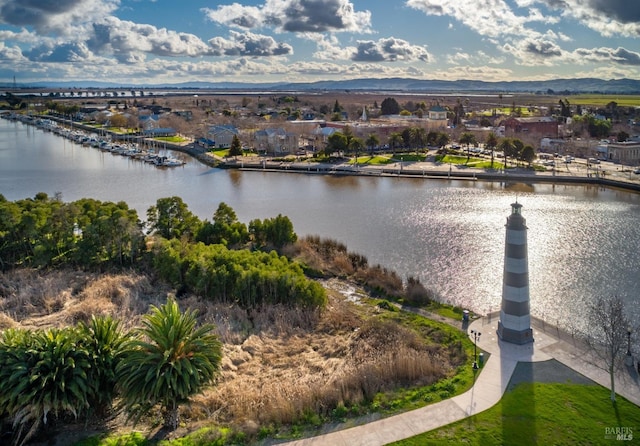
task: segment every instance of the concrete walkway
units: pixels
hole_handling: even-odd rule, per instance
[[[603,362],[590,354],[586,346],[567,333],[536,319],[532,320],[534,335],[534,343],[521,346],[505,343],[499,340],[496,333],[499,314],[493,314],[472,322],[467,329],[468,334],[472,329],[481,333],[477,346],[489,354],[488,358],[480,372],[473,387],[463,394],[422,408],[355,427],[318,436],[285,443],[290,446],[317,446],[321,445],[342,446],[380,446],[420,434],[460,420],[490,408],[500,400],[505,391],[518,362],[534,362],[554,359],[603,386],[610,389],[610,379],[608,373],[595,365]],[[640,382],[637,372],[633,367],[622,369],[616,376],[616,392],[640,407]]]

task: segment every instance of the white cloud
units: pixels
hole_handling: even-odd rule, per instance
[[[505,62],[504,57],[499,57],[491,56],[481,50],[472,54],[467,52],[465,52],[461,49],[456,49],[456,52],[447,56],[447,62],[452,65],[467,64],[474,64],[478,65],[489,64],[500,64]]]
[[[335,32],[346,31],[362,33],[370,31],[371,21],[371,13],[367,11],[356,11],[352,3],[347,0],[266,0],[264,4],[259,6],[247,6],[236,3],[229,5],[221,5],[216,9],[206,8],[202,9],[208,19],[214,22],[228,26],[252,29],[266,27],[273,28],[279,32],[307,33],[312,32]]]
[[[620,65],[639,66],[640,68],[640,53],[632,51],[619,47],[615,49],[604,47],[590,49],[580,48],[574,51],[574,53],[577,57],[577,59],[583,59],[590,62],[612,62]]]
[[[32,27],[38,34],[46,34],[51,33],[61,36],[68,36],[76,33],[78,28],[84,28],[86,24],[102,19],[115,11],[120,4],[120,0],[21,0],[2,0],[0,4],[0,23],[4,23],[19,27]]]
[[[285,43],[277,43],[272,37],[250,33],[242,33],[231,31],[231,39],[225,39],[221,37],[216,37],[209,40],[211,54],[218,56],[277,56],[293,54],[293,48],[289,45]]]
[[[429,62],[432,57],[424,47],[411,44],[404,40],[391,37],[377,40],[378,41],[358,41],[356,51],[351,58],[353,61],[370,62],[395,61],[401,60],[406,61],[414,61]]]
[[[12,63],[22,61],[26,61],[26,59],[23,55],[19,47],[15,46],[6,46],[5,43],[0,41],[0,60],[4,61],[8,61]]]
[[[502,0],[476,0],[472,2],[466,2],[446,0],[407,0],[405,5],[429,15],[452,17],[474,31],[483,36],[495,37],[509,35],[524,35],[532,31],[526,29],[525,23],[533,21],[553,22],[553,19],[544,17],[538,10],[534,10],[527,16],[520,16],[514,13],[508,4]]]
[[[535,3],[544,5],[549,9],[557,11],[564,17],[573,18],[593,30],[606,37],[617,36],[640,37],[640,2],[633,0],[516,0],[520,6],[528,6]]]
[[[101,54],[111,54],[122,62],[130,63],[140,61],[142,54],[151,54],[159,56],[185,56],[194,57],[209,53],[209,45],[193,34],[180,33],[151,25],[141,24],[121,20],[115,17],[109,17],[98,23],[94,23],[92,35],[87,42],[88,47],[94,52]]]

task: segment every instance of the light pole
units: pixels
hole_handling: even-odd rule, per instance
[[[471,330],[471,334],[473,335],[474,341],[474,356],[473,369],[478,369],[477,356],[477,342],[479,339],[481,335],[481,333],[475,330]]]

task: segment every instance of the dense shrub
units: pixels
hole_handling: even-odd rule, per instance
[[[27,440],[34,435],[42,424],[46,425],[50,419],[72,414],[76,417],[88,411],[90,401],[95,399],[98,389],[96,383],[91,381],[90,374],[92,360],[83,335],[77,328],[32,331],[7,329],[0,336],[0,411],[11,420],[15,429],[14,442],[19,443]]]
[[[192,292],[220,302],[236,302],[242,306],[251,307],[265,303],[274,304],[299,305],[306,307],[323,307],[326,303],[326,294],[321,285],[307,278],[298,264],[274,252],[268,253],[257,251],[240,250],[236,251],[228,249],[222,245],[184,244],[177,240],[167,240],[159,239],[155,246],[154,255],[154,266],[159,275],[179,288],[183,287]]]

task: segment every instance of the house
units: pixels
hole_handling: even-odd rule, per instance
[[[175,110],[177,111],[173,111],[172,113],[186,120],[187,121],[191,121],[193,117],[192,111],[190,110]]]
[[[255,146],[259,151],[274,155],[284,155],[294,153],[297,151],[299,146],[298,135],[287,131],[281,128],[269,128],[256,131],[254,135],[255,142]]]
[[[430,108],[428,112],[428,118],[431,120],[447,120],[447,109],[439,105],[435,105]]]
[[[212,140],[207,138],[199,138],[196,142],[198,146],[199,146],[205,149],[210,149],[215,147],[215,141]]]
[[[629,140],[631,141],[619,142],[612,142],[607,145],[608,152],[607,153],[607,158],[612,161],[627,165],[640,165],[640,140]]]
[[[522,134],[530,135],[540,137],[558,138],[559,134],[558,121],[552,117],[510,117],[500,124],[505,127],[505,136],[510,137],[516,137]]]
[[[316,140],[316,141],[320,142],[324,145],[326,145],[328,141],[328,138],[336,132],[341,130],[340,129],[332,126],[325,126],[319,125],[312,133]]]
[[[175,136],[177,133],[175,129],[171,128],[151,128],[153,129],[144,130],[142,133],[143,136],[148,137],[160,137]]]
[[[138,117],[139,125],[144,131],[149,130],[155,129],[159,127],[159,122],[160,116],[156,114],[151,114],[149,115],[142,115]]]
[[[239,133],[238,129],[234,126],[229,124],[230,125],[216,125],[209,128],[207,134],[207,139],[213,141],[213,147],[220,148],[228,148],[231,146],[234,136],[237,136]]]

